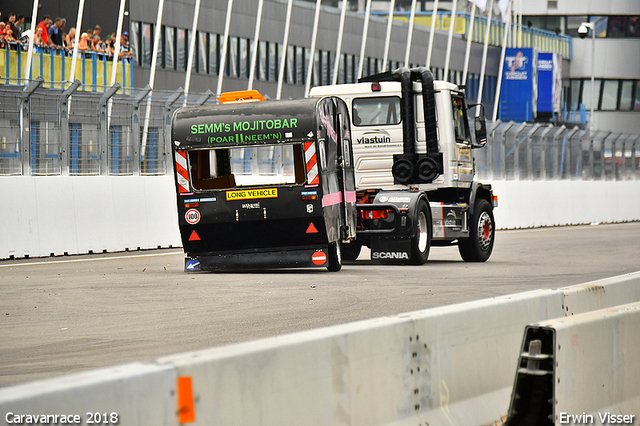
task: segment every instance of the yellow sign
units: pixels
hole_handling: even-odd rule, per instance
[[[238,200],[260,198],[278,198],[278,192],[277,188],[271,188],[267,189],[258,189],[246,190],[226,191],[226,201],[234,200]]]

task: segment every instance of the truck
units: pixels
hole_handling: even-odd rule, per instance
[[[491,255],[495,240],[495,224],[493,211],[498,201],[490,185],[476,181],[473,151],[483,147],[487,141],[486,121],[481,104],[467,106],[463,90],[454,84],[443,81],[435,81],[429,68],[402,68],[360,79],[358,83],[313,87],[309,93],[310,97],[334,96],[343,99],[348,108],[352,127],[352,145],[356,186],[357,211],[356,238],[342,245],[343,259],[357,259],[363,246],[369,246],[372,260],[418,264],[425,264],[431,247],[456,245],[463,260],[469,262],[485,262]],[[479,108],[473,122],[473,135],[470,130],[468,108]]]
[[[356,205],[350,123],[346,104],[339,98],[331,96],[296,100],[267,101],[256,91],[223,93],[218,99],[221,105],[178,108],[172,118],[171,135],[179,229],[185,254],[185,268],[186,272],[283,267],[325,267],[332,272],[340,270],[342,265],[341,244],[353,240],[356,235]]]

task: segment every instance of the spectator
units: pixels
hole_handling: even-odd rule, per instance
[[[78,49],[81,50],[85,51],[89,49],[90,48],[89,43],[89,37],[87,33],[86,32],[81,34],[80,39],[78,45]]]
[[[133,52],[130,51],[128,39],[128,31],[127,33],[126,31],[122,33],[120,43],[120,50],[121,48],[120,58],[130,58],[133,56]]]
[[[102,42],[99,35],[95,35],[93,36],[92,45],[92,49],[93,51],[101,53],[104,52]]]
[[[10,25],[5,25],[5,40],[8,42],[18,42],[18,40],[13,36],[13,32]]]
[[[42,29],[42,33],[41,38],[44,45],[48,46],[49,44],[48,34],[48,30],[52,23],[51,19],[49,15],[43,15],[43,20],[39,23],[36,26]]]
[[[61,48],[63,44],[62,32],[67,21],[59,17],[56,17],[53,25],[49,27],[48,34],[49,38],[48,45],[55,48]]]
[[[76,28],[72,27],[69,32],[70,33],[66,34],[64,38],[65,48],[71,51],[74,47],[76,32]]]
[[[0,22],[0,48],[6,48],[7,46],[5,38],[6,34],[5,29],[5,23],[1,21]]]
[[[105,40],[104,45],[104,51],[109,57],[113,57],[113,56],[115,52],[115,47],[113,43],[114,38],[113,35],[108,35]]]
[[[45,46],[42,27],[38,26],[35,29],[34,44],[37,47],[41,47]]]
[[[13,13],[10,13],[8,21],[7,26],[11,29],[13,37],[17,40],[19,40],[21,36],[21,31],[18,29],[17,24],[17,18],[16,14],[12,12]]]
[[[22,37],[23,26],[26,19],[24,15],[20,14],[18,14],[16,18],[15,25],[17,29],[17,32],[15,32],[16,38],[21,39]]]

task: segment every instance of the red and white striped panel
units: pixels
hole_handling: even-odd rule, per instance
[[[187,168],[186,150],[175,150],[176,168],[176,176],[178,185],[178,189],[179,193],[186,193],[190,192],[189,185],[189,176]]]
[[[316,152],[315,143],[311,142],[304,142],[305,158],[308,184],[319,184],[319,180],[317,160]]]

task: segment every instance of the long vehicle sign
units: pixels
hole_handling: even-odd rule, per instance
[[[267,189],[260,189],[242,190],[226,191],[226,201],[235,200],[249,199],[264,198],[278,198],[278,188],[269,188]]]

